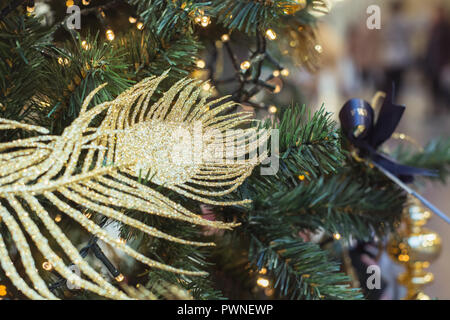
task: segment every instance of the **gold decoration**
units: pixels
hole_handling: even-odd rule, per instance
[[[281,4],[282,7],[285,14],[290,15],[294,14],[300,10],[304,9],[307,5],[307,1],[305,0],[295,0],[292,2],[286,2]]]
[[[109,298],[126,299],[131,298],[109,283],[82,258],[77,249],[51,217],[42,202],[48,202],[100,239],[148,266],[180,274],[201,276],[207,273],[175,268],[148,258],[109,234],[85,215],[86,210],[94,211],[104,216],[135,228],[151,236],[187,245],[210,246],[214,244],[186,240],[167,234],[122,213],[121,209],[130,209],[198,225],[224,229],[230,229],[238,224],[206,220],[139,181],[146,177],[152,182],[204,203],[223,205],[244,204],[250,201],[223,202],[216,199],[235,190],[251,173],[254,168],[267,154],[254,154],[259,145],[267,141],[270,132],[253,128],[242,130],[225,141],[214,140],[211,131],[222,134],[250,121],[251,114],[242,112],[219,117],[220,113],[234,106],[234,102],[220,103],[224,98],[208,102],[209,92],[198,102],[202,84],[200,80],[182,79],[172,87],[154,104],[150,104],[150,99],[161,81],[167,77],[167,72],[161,76],[146,78],[113,100],[87,109],[93,97],[105,84],[91,92],[82,104],[79,117],[58,136],[49,135],[45,128],[0,118],[0,129],[23,129],[37,131],[43,135],[0,144],[0,197],[9,207],[0,206],[0,218],[10,233],[20,255],[25,271],[32,283],[31,288],[18,273],[9,256],[5,241],[0,233],[0,263],[13,284],[28,297],[34,299],[57,299],[37,271],[23,228],[30,236],[45,259],[57,272],[77,286]],[[204,156],[191,163],[183,155],[171,160],[169,150],[174,150],[179,143],[173,134],[180,128],[190,133],[198,127],[203,135],[194,146],[196,152]],[[74,274],[63,259],[55,253],[34,220],[39,219],[57,241],[67,256],[90,281]],[[224,153],[208,154],[212,147],[222,147],[226,145],[234,145],[238,159],[229,164]],[[93,119],[107,112],[98,128],[90,126]]]
[[[318,37],[314,27],[300,24],[292,20],[291,27],[283,31],[284,33],[282,37],[281,47],[281,51],[291,56],[297,66],[302,66],[310,71],[314,71],[318,70],[323,52],[323,48],[318,42]]]
[[[3,297],[7,295],[7,290],[6,286],[2,285],[0,285],[0,297]]]
[[[404,222],[403,228],[399,230],[398,234],[394,235],[388,243],[387,250],[392,259],[398,263],[402,264],[406,267],[406,271],[398,276],[398,280],[400,284],[406,287],[407,293],[404,299],[409,300],[428,300],[431,298],[422,292],[422,287],[432,282],[435,279],[432,273],[426,271],[432,261],[436,260],[440,253],[441,249],[441,240],[438,234],[428,229],[423,227],[431,216],[430,212],[425,210],[417,198],[410,197],[411,204],[405,209],[403,222]]]

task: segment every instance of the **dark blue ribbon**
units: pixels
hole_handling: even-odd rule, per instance
[[[404,165],[398,163],[393,159],[377,151],[378,147],[391,137],[399,123],[405,109],[405,106],[394,104],[393,90],[387,94],[381,107],[378,118],[376,122],[373,108],[368,102],[360,99],[352,99],[345,103],[339,114],[342,129],[344,134],[354,147],[358,149],[360,157],[369,158],[374,162],[392,174],[396,176],[402,181],[407,183],[413,181],[415,175],[437,176],[436,171]]]

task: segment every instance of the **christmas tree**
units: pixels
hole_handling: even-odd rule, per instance
[[[1,296],[16,299],[63,298],[78,299],[177,298],[214,299],[363,299],[368,293],[356,285],[346,261],[349,241],[381,241],[396,231],[408,201],[407,193],[380,170],[377,159],[384,156],[354,141],[367,127],[350,132],[333,121],[326,105],[314,110],[289,77],[291,69],[300,68],[313,72],[319,68],[323,49],[316,33],[317,14],[328,11],[326,0],[157,0],[7,1],[0,10],[0,216]],[[450,140],[442,138],[431,142],[421,151],[402,147],[390,154],[396,163],[433,170],[438,173],[425,178],[444,181],[450,170]],[[195,139],[195,123],[202,125],[200,131],[215,130],[222,136],[231,130],[234,136],[209,144],[222,148],[230,147],[240,161],[224,162],[225,154],[215,155],[198,147],[215,137]],[[184,129],[178,139],[193,134],[194,163],[175,163],[170,160],[177,130]],[[289,102],[283,102],[278,94],[286,91]],[[266,145],[267,153],[256,153]],[[395,175],[404,180],[405,174]]]

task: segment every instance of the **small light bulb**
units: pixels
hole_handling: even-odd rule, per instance
[[[269,285],[269,280],[264,278],[258,278],[257,283],[260,287],[267,288]]]
[[[302,181],[305,179],[305,175],[299,175],[298,178],[301,182]]]
[[[205,68],[206,64],[204,60],[200,59],[196,62],[197,67],[203,69],[201,68]]]
[[[247,61],[243,61],[240,66],[240,67],[242,70],[246,70],[250,68],[251,65],[249,61],[245,60]]]
[[[142,22],[138,22],[136,25],[136,26],[138,30],[142,30],[144,28],[144,24]]]
[[[221,36],[221,40],[224,42],[228,42],[230,39],[229,35],[228,34],[224,34]]]
[[[63,219],[62,218],[60,214],[57,214],[54,220],[56,221],[54,222],[59,222]]]
[[[26,9],[28,13],[33,13],[35,10],[35,6],[33,1],[32,5],[28,5]]]
[[[272,74],[273,74],[274,77],[276,77],[280,76],[280,71],[278,70],[274,70]]]
[[[91,45],[85,40],[84,39],[81,43],[82,48],[85,50],[89,50],[91,47]]]
[[[319,45],[317,45],[314,47],[315,49],[318,53],[322,53],[323,51],[323,50],[322,46],[318,44]]]
[[[267,269],[264,267],[258,272],[261,274],[266,274],[267,273]]]
[[[201,19],[201,25],[202,27],[206,27],[210,24],[211,20],[210,22],[210,17],[206,16],[203,16]]]
[[[268,109],[269,113],[274,114],[277,112],[277,107],[275,105],[271,105]]]
[[[124,278],[123,274],[119,274],[116,278],[115,276],[116,281],[120,282],[124,280]]]
[[[129,17],[129,21],[132,25],[133,24],[137,22],[137,18],[133,16],[131,16]]]
[[[52,264],[50,262],[47,261],[43,262],[42,267],[42,268],[47,271],[51,271],[53,268]]]
[[[82,0],[82,4],[86,6],[90,4],[90,0]]]
[[[266,32],[266,36],[267,36],[269,40],[275,40],[277,37],[276,33],[271,29],[268,29]]]
[[[289,76],[289,70],[285,68],[281,70],[281,75],[285,77]]]
[[[338,240],[341,239],[341,235],[338,233],[334,233],[333,235],[334,239]]]
[[[202,89],[205,91],[207,91],[211,89],[211,87],[210,83],[207,82],[203,84]]]
[[[280,85],[276,85],[274,91],[273,89],[273,93],[276,93],[274,94],[281,92],[281,86]]]
[[[69,7],[73,6],[74,5],[74,1],[72,0],[67,0],[66,2],[66,6]]]
[[[106,32],[106,36],[109,41],[113,41],[115,37],[115,35],[112,29],[108,29]]]

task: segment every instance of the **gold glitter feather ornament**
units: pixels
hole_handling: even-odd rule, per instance
[[[43,135],[0,144],[0,218],[8,230],[15,244],[32,287],[20,276],[9,256],[5,241],[0,234],[0,263],[11,282],[28,297],[34,299],[57,299],[38,273],[26,238],[20,224],[42,254],[57,272],[77,286],[112,299],[129,299],[130,297],[109,283],[82,258],[76,248],[50,216],[42,201],[49,202],[60,211],[73,219],[92,234],[113,247],[119,249],[148,266],[176,273],[190,275],[205,275],[206,273],[179,269],[150,259],[111,236],[82,213],[83,209],[88,209],[144,232],[148,235],[187,245],[210,246],[215,244],[185,240],[162,232],[122,213],[122,209],[131,209],[197,225],[225,229],[230,229],[238,224],[206,220],[140,182],[142,176],[147,176],[152,183],[163,186],[192,199],[211,204],[230,205],[249,201],[225,202],[217,198],[234,191],[266,156],[265,152],[257,154],[256,150],[267,142],[269,134],[267,130],[253,128],[236,130],[242,124],[251,121],[251,114],[241,113],[218,115],[233,106],[234,102],[221,103],[223,98],[207,103],[208,96],[199,99],[203,82],[190,79],[180,80],[155,103],[150,105],[150,99],[161,81],[167,76],[167,72],[161,76],[147,78],[126,91],[114,100],[86,109],[92,98],[105,84],[91,92],[82,105],[79,117],[59,136],[50,136],[45,128],[0,118],[0,129],[22,129],[35,131]],[[50,246],[49,242],[36,225],[36,219],[40,220],[68,257],[86,277],[75,275]],[[106,113],[98,127],[90,126],[94,118]],[[227,153],[231,148],[238,159],[231,159]],[[192,134],[194,138],[186,143],[186,138]]]

